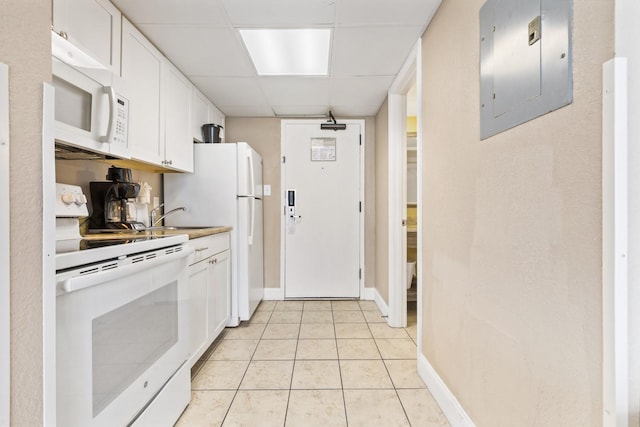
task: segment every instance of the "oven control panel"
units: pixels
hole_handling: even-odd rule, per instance
[[[88,216],[87,199],[80,186],[66,184],[56,183],[56,205],[55,207],[56,217],[84,217]]]

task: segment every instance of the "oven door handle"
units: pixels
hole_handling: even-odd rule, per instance
[[[106,283],[106,282],[116,280],[123,277],[138,273],[162,264],[187,257],[194,252],[193,246],[185,245],[181,251],[144,261],[144,262],[127,265],[103,272],[70,278],[59,282],[59,289],[67,293]]]

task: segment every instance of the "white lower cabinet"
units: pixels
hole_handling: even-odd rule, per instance
[[[229,321],[231,309],[231,276],[230,253],[230,233],[221,233],[214,235],[193,239],[188,243],[196,249],[189,261],[189,363],[192,367],[223,330]]]

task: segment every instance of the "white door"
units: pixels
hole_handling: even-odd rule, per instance
[[[319,121],[284,121],[282,128],[283,175],[284,251],[284,285],[286,298],[356,298],[360,296],[360,271],[361,171],[360,143],[363,121],[351,121],[346,130],[321,130]]]

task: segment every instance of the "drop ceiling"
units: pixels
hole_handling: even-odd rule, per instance
[[[326,116],[329,110],[340,117],[359,117],[375,115],[386,97],[387,91],[410,51],[423,32],[441,0],[136,0],[113,0],[114,4],[226,115],[232,117],[287,117]],[[238,32],[238,28],[332,28],[332,42],[330,50],[329,76],[259,77]]]

